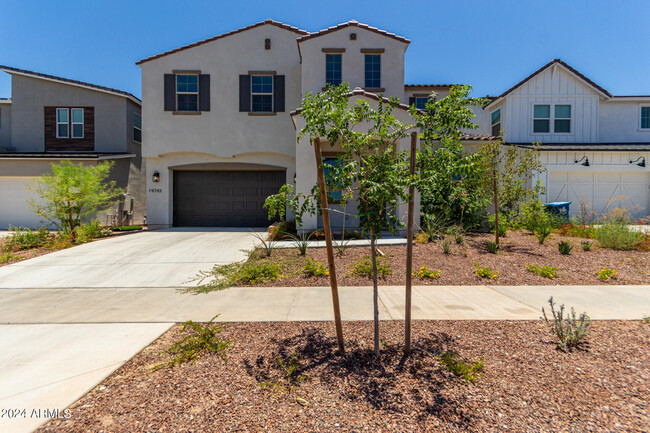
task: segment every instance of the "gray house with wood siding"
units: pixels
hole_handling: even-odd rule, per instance
[[[10,98],[0,100],[0,230],[11,226],[38,227],[41,223],[40,218],[30,210],[27,202],[33,195],[25,186],[34,178],[50,171],[50,164],[66,160],[88,164],[96,164],[102,161],[114,161],[111,177],[127,194],[115,208],[97,217],[102,224],[123,223],[144,223],[145,209],[144,161],[141,156],[142,125],[140,100],[127,92],[97,85],[0,65],[1,70],[12,76],[12,94]]]

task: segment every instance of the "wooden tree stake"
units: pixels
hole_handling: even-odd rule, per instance
[[[329,272],[330,284],[331,288],[336,330],[339,349],[341,354],[345,353],[344,340],[343,335],[339,301],[338,289],[332,241],[332,234],[330,224],[327,197],[323,167],[322,166],[322,154],[320,145],[320,141],[317,137],[314,141],[314,146],[317,169],[317,174],[320,197],[321,205],[321,210],[325,235]]]
[[[409,185],[409,196],[407,220],[407,240],[406,263],[406,288],[405,311],[405,346],[404,350],[406,354],[411,354],[411,314],[412,292],[412,265],[413,243],[414,207],[414,184]],[[412,178],[415,174],[416,158],[417,133],[412,131],[411,136],[410,163],[410,174]]]

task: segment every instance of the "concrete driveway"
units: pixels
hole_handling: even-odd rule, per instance
[[[0,268],[0,289],[37,288],[82,288],[175,287],[196,285],[191,281],[201,270],[208,270],[215,264],[223,264],[246,259],[246,254],[240,250],[250,250],[259,242],[253,234],[264,232],[260,228],[254,232],[247,229],[205,229],[175,228],[163,230],[142,232],[104,239]]]

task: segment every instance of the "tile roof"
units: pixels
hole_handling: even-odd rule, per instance
[[[447,88],[457,85],[455,84],[405,84],[405,88],[411,88],[415,89],[422,88]]]
[[[321,30],[317,32],[310,33],[302,37],[298,38],[298,43],[314,38],[322,36],[351,26],[360,28],[376,33],[383,35],[407,44],[411,42],[410,40],[401,36],[370,26],[366,24],[360,23],[355,20],[350,20],[350,21],[333,26],[326,29]]]
[[[141,100],[130,93],[120,90],[85,82],[65,78],[41,73],[17,68],[0,65],[0,69],[10,74],[15,73],[21,75],[25,75],[37,78],[60,82],[65,84],[69,84],[81,87],[84,87],[120,96],[126,97],[141,105]]]
[[[493,136],[489,134],[466,133],[465,134],[464,132],[461,136],[461,140],[464,141],[493,141],[499,139],[500,137]]]
[[[59,152],[0,152],[0,159],[5,158],[12,159],[45,159],[52,160],[59,159],[63,160],[72,159],[103,159],[126,158],[135,157],[136,155],[132,153],[117,152],[85,153],[77,152],[73,153]]]
[[[225,33],[206,39],[187,45],[175,49],[151,56],[136,62],[136,65],[140,65],[146,62],[184,50],[198,46],[239,33],[258,27],[269,24],[301,35],[308,35],[309,32],[271,19],[267,19],[264,21],[260,22],[244,27]]]

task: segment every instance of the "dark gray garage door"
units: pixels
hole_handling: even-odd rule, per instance
[[[286,180],[286,175],[284,171],[174,171],[174,188],[173,201],[174,213],[173,218],[174,226],[207,227],[264,227],[270,225],[267,210],[262,207],[267,196],[277,193]]]

